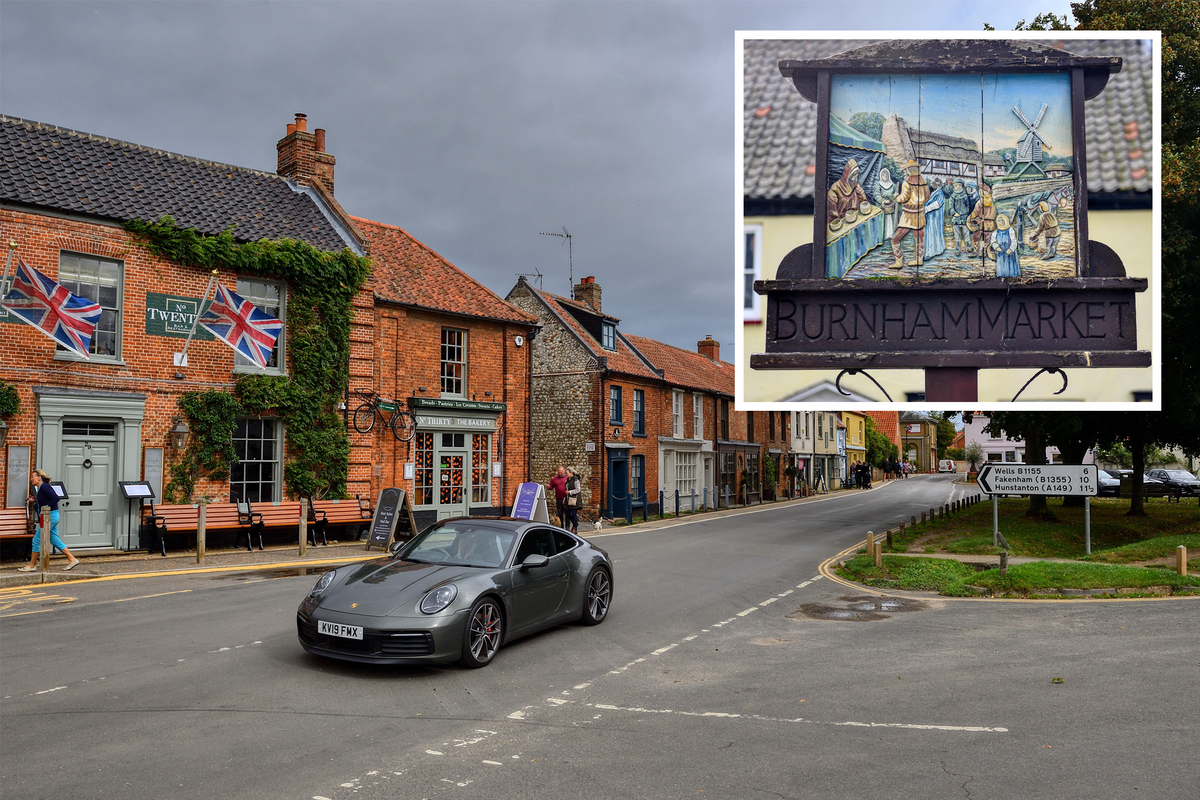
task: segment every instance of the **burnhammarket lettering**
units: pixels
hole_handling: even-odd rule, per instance
[[[880,300],[873,298],[846,302],[809,297],[803,299],[773,298],[772,332],[777,343],[797,345],[808,343],[825,350],[858,349],[870,342],[911,343],[901,349],[940,344],[969,344],[974,347],[1003,343],[1037,343],[1040,348],[1056,349],[1069,345],[1082,345],[1089,349],[1125,349],[1136,336],[1132,300],[1044,299],[1017,299],[1010,297],[959,297],[941,299]]]

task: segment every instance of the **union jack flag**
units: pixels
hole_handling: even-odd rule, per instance
[[[198,319],[198,323],[236,351],[262,368],[266,367],[275,343],[283,328],[283,322],[269,315],[247,300],[217,283],[216,294],[211,305]]]
[[[89,359],[89,345],[102,311],[99,304],[72,294],[63,286],[18,259],[18,265],[11,288],[1,302],[5,309],[19,319],[33,326],[66,348]]]

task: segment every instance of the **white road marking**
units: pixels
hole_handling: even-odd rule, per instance
[[[736,614],[739,617],[743,617],[757,610],[757,607],[752,607]]]
[[[803,588],[809,585],[812,581],[806,581],[796,586],[798,587],[795,588],[799,589]]]
[[[497,732],[485,730],[477,729],[475,733],[484,735],[469,739],[462,738],[454,740],[453,747],[462,747],[477,743],[497,734]]]
[[[673,643],[669,645],[655,651],[650,655],[659,655],[663,653],[668,651],[677,646],[677,643]]]
[[[53,692],[69,688],[66,686],[58,686],[51,689],[37,692],[33,693],[36,695],[42,695]]]
[[[760,603],[759,604],[760,607],[764,607],[774,602],[780,598],[774,597]]]
[[[571,701],[559,698],[547,698],[547,702],[557,705],[563,705],[571,702]]]
[[[492,765],[496,765],[501,766],[502,764],[501,762],[489,760],[482,760],[481,763]]]
[[[581,690],[587,688],[591,686],[591,682],[586,682],[572,687],[576,690]]]
[[[193,590],[180,590],[136,597],[116,599],[111,602],[123,602],[140,599],[145,599],[158,597],[182,593],[188,593]]]
[[[780,598],[785,597],[789,595],[795,591],[792,589],[790,589],[776,596]]]
[[[525,719],[525,711],[517,711],[509,714],[508,718],[516,720],[521,720]]]
[[[699,637],[697,636],[699,635],[691,635],[693,636],[684,637],[683,641],[691,641]]]
[[[811,581],[815,581],[820,580],[825,576],[821,575],[818,575],[809,580]]]
[[[651,714],[673,714],[681,716],[708,717],[734,719],[750,719],[758,721],[785,723],[801,723],[818,725],[863,727],[974,732],[991,732],[1000,733],[1009,732],[1006,727],[938,725],[902,723],[853,722],[832,722],[801,718],[790,719],[722,712],[714,712],[678,711],[670,709],[652,709],[637,707],[622,707],[610,704],[585,704],[598,709]]]
[[[445,754],[441,752],[434,750],[425,750],[426,754],[438,756],[441,756]]]

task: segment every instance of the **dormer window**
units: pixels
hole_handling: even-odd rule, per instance
[[[603,348],[607,350],[615,350],[615,324],[607,322],[602,322],[602,339],[601,343]]]

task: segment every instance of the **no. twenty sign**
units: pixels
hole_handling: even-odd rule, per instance
[[[1027,495],[1096,495],[1098,486],[1097,467],[1093,465],[1039,465],[986,463],[980,470],[977,479],[980,489],[990,495],[1008,494]]]

